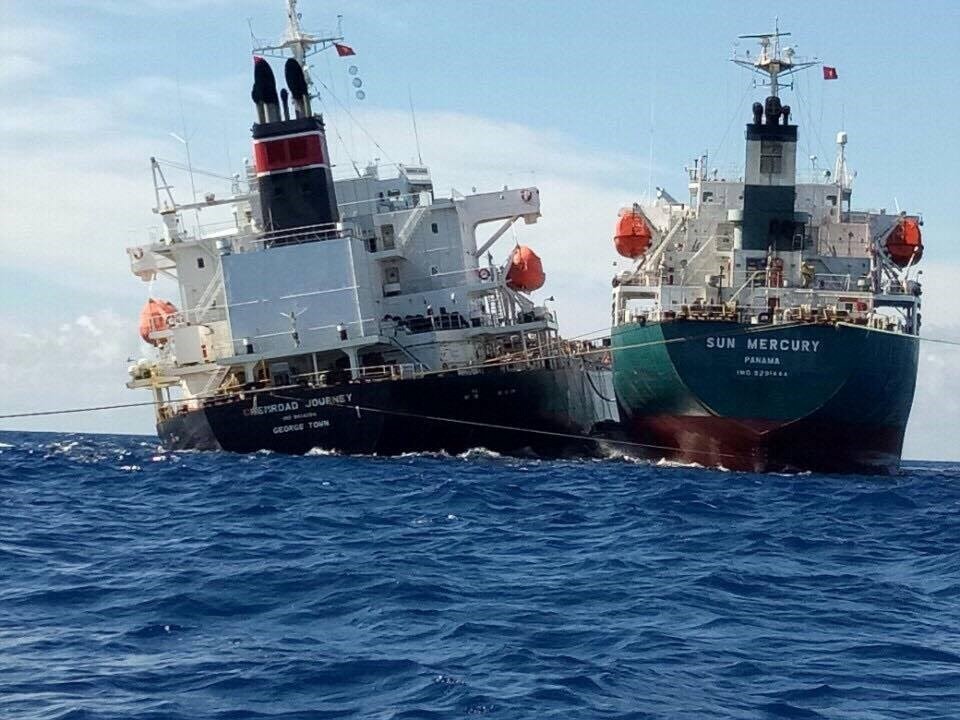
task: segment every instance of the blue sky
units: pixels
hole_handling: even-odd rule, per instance
[[[731,2],[397,2],[300,0],[306,29],[333,28],[340,11],[346,40],[358,53],[350,61],[321,55],[313,74],[332,88],[393,160],[410,161],[415,155],[407,97],[414,97],[425,160],[431,166],[439,191],[537,183],[543,192],[544,220],[519,232],[545,257],[549,283],[568,333],[598,329],[607,323],[609,280],[615,258],[608,239],[617,208],[645,192],[649,178],[682,196],[685,164],[706,150],[722,168],[740,165],[749,103],[764,96],[747,73],[727,62],[738,34],[772,30],[774,6]],[[16,380],[0,391],[0,407],[69,406],[137,398],[122,388],[127,355],[140,352],[131,326],[149,289],[129,274],[123,247],[142,241],[153,201],[147,159],[152,154],[182,161],[184,148],[168,134],[188,132],[195,166],[221,172],[236,171],[249,150],[251,62],[248,17],[259,36],[278,37],[284,24],[283,0],[56,0],[44,3],[8,0],[0,7],[0,36],[8,56],[0,71],[0,89],[6,99],[0,123],[0,153],[5,157],[0,190],[0,332],[15,339],[0,350],[0,369]],[[800,126],[800,158],[818,155],[821,167],[833,164],[835,132],[843,126],[850,134],[849,162],[859,172],[853,198],[857,207],[900,207],[924,213],[928,288],[925,328],[941,336],[960,336],[951,315],[953,277],[960,264],[960,248],[953,238],[958,84],[955,73],[960,60],[960,4],[953,2],[810,3],[779,7],[781,28],[792,31],[797,52],[838,68],[840,80],[825,83],[816,68],[798,78],[796,91],[784,93]],[[942,348],[925,360],[911,437],[917,455],[957,456],[930,435],[960,413],[943,398],[960,396],[956,357]],[[328,97],[327,121],[344,140],[330,139],[343,168],[382,154]],[[149,431],[149,412],[34,422],[16,427]],[[357,64],[367,97],[361,104],[346,89],[346,66]],[[73,376],[63,362],[81,355]],[[223,186],[203,180],[202,189],[223,192]],[[173,176],[180,192],[187,178]]]

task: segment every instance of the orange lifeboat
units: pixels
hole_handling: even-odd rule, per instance
[[[651,230],[643,216],[639,213],[632,210],[622,210],[618,221],[614,239],[616,250],[622,256],[632,259],[640,258],[650,247],[653,235]]]
[[[888,236],[886,242],[886,248],[893,262],[900,267],[905,267],[910,264],[919,262],[923,252],[922,235],[920,229],[918,219],[909,217],[900,218],[897,225]]]
[[[541,260],[531,248],[518,245],[514,250],[506,276],[506,283],[511,289],[526,292],[538,290],[545,284],[545,276]]]
[[[151,333],[168,329],[168,318],[177,312],[176,307],[168,301],[149,298],[140,312],[140,337],[146,342],[156,346],[164,343],[165,339],[155,339],[150,337]]]

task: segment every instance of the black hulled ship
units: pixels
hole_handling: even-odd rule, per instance
[[[313,448],[349,453],[390,454],[418,451],[460,452],[477,446],[504,453],[577,454],[595,451],[591,436],[616,417],[611,375],[598,355],[580,356],[559,335],[555,315],[528,296],[546,280],[540,260],[528,246],[508,248],[504,263],[493,262],[497,241],[519,219],[531,224],[540,217],[539,193],[535,186],[446,198],[436,197],[427,167],[397,165],[387,174],[373,164],[349,178],[334,180],[323,119],[312,111],[312,86],[303,64],[307,55],[327,49],[350,55],[340,36],[322,38],[302,32],[294,0],[288,0],[288,29],[280,46],[260,48],[254,62],[254,162],[229,198],[177,204],[172,197],[161,162],[153,160],[158,212],[165,224],[163,240],[128,249],[133,273],[147,281],[163,276],[177,280],[180,304],[150,299],[141,316],[141,336],[156,349],[155,356],[132,365],[129,387],[150,389],[156,402],[158,435],[169,449],[273,450],[300,454]],[[183,213],[222,205],[232,207],[232,222],[209,231],[185,229]],[[286,88],[278,92],[270,57],[282,59]],[[489,240],[477,241],[478,226],[499,223]]]

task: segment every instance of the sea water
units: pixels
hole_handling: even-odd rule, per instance
[[[57,719],[454,718],[475,715],[510,718],[960,718],[960,465],[908,462],[899,477],[755,475],[635,461],[548,461],[502,458],[479,450],[463,456],[344,457],[318,452],[302,457],[163,452],[153,437],[1,433],[0,443],[0,717]]]

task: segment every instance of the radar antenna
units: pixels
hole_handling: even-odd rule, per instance
[[[766,78],[761,84],[770,87],[772,97],[777,97],[783,84],[781,78],[789,76],[799,71],[820,63],[816,58],[810,61],[796,61],[794,48],[788,46],[781,50],[780,38],[789,37],[792,33],[779,31],[779,18],[775,22],[775,31],[767,33],[740,35],[738,39],[759,39],[760,53],[754,58],[750,58],[748,50],[744,56],[734,55],[731,61]]]

